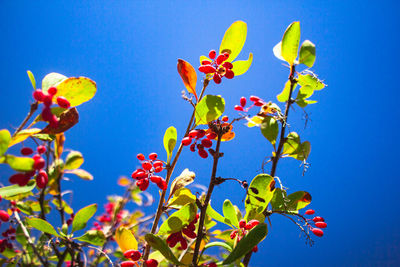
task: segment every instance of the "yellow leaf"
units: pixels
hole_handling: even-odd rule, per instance
[[[126,177],[120,177],[118,180],[118,185],[123,186],[128,186],[130,183],[131,182],[130,179],[129,179]]]
[[[70,103],[71,107],[77,106],[93,98],[97,90],[96,83],[90,79],[85,77],[72,77],[64,80],[57,85],[57,93],[54,97],[62,96],[66,98]]]
[[[248,121],[247,126],[250,128],[255,126],[259,126],[262,123],[263,119],[262,117],[256,115],[249,119],[247,119]]]
[[[244,74],[250,67],[252,63],[253,58],[253,54],[251,53],[250,52],[249,57],[247,60],[242,60],[236,61],[232,63],[233,66],[232,71],[233,71],[235,76],[238,76]]]
[[[246,39],[247,33],[247,25],[245,22],[241,21],[236,21],[231,25],[225,33],[222,41],[221,44],[219,53],[222,54],[220,53],[228,52],[230,55],[226,61],[231,62],[238,56],[242,49],[244,45]]]
[[[119,246],[123,252],[124,252],[131,249],[137,250],[138,246],[138,243],[131,231],[124,227],[120,227],[116,230],[115,239],[116,241]]]
[[[196,92],[196,89],[197,75],[195,70],[191,64],[181,59],[178,59],[177,69],[182,79],[185,86],[189,93],[193,94],[195,97],[197,101],[198,99]]]
[[[41,129],[35,128],[31,128],[33,129],[29,129],[23,130],[19,132],[13,137],[12,138],[8,146],[10,147],[25,140],[29,137],[37,133],[41,132]]]

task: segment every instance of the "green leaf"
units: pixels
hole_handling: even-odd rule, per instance
[[[285,84],[283,91],[277,96],[277,100],[280,102],[287,102],[289,100],[289,96],[290,92],[291,82],[289,81],[288,80]],[[297,84],[297,82],[293,87],[293,92],[295,91]]]
[[[27,72],[27,73],[30,81],[33,87],[33,89],[36,89],[36,82],[35,78],[33,74],[29,69]]]
[[[289,195],[289,196],[286,195],[286,191],[283,191],[279,188],[277,188],[271,201],[271,206],[274,211],[281,211],[296,212],[310,204],[312,199],[311,195],[307,192],[303,191],[298,191]]]
[[[93,176],[88,172],[82,169],[75,169],[71,170],[68,170],[63,173],[72,174],[73,174],[84,180],[93,180]]]
[[[96,83],[90,79],[85,77],[72,77],[64,80],[57,85],[57,93],[54,97],[62,96],[66,98],[70,103],[71,107],[77,106],[92,99],[96,93],[97,89]]]
[[[254,246],[255,246],[263,240],[266,236],[268,232],[267,225],[268,224],[262,223],[261,223],[256,226],[245,236],[237,243],[237,245],[229,255],[223,262],[224,265],[233,263],[233,262],[242,257],[252,250]]]
[[[257,214],[261,214],[268,205],[272,198],[274,193],[275,187],[275,183],[274,178],[267,174],[258,174],[252,181],[249,186],[248,190],[248,194],[245,201],[246,216],[245,217],[246,221],[253,219]]]
[[[167,155],[167,163],[169,163],[171,159],[172,153],[176,144],[177,140],[177,131],[175,127],[171,126],[165,132],[163,140],[165,151],[166,149]]]
[[[296,100],[301,99],[305,99],[313,95],[314,91],[314,89],[309,85],[304,85],[306,86],[302,86],[299,90],[297,95]]]
[[[299,135],[295,132],[292,132],[287,135],[286,142],[285,142],[282,153],[294,158],[302,161],[308,158],[309,155],[311,150],[311,146],[310,142],[306,141],[302,143],[301,143]]]
[[[35,134],[31,136],[38,139],[39,139],[43,141],[53,141],[56,137],[55,135],[47,134]]]
[[[179,231],[184,227],[188,225],[195,217],[197,210],[197,209],[195,205],[196,204],[190,203],[181,208],[181,209],[169,216],[167,220],[166,219],[160,227],[158,234],[162,235],[165,234],[169,234],[174,233]]]
[[[52,225],[46,221],[39,218],[26,218],[26,222],[32,227],[38,230],[55,236],[60,237],[61,237],[56,231]]]
[[[296,58],[297,58],[298,50],[300,39],[300,23],[298,22],[293,22],[286,30],[282,39],[281,53],[286,62],[287,62],[291,65],[293,65]]]
[[[74,232],[78,230],[80,230],[86,227],[86,224],[89,219],[96,213],[97,209],[97,204],[92,204],[81,209],[76,213],[72,223],[72,232]]]
[[[231,223],[233,225],[237,228],[239,228],[239,223],[238,219],[236,215],[236,211],[233,205],[229,199],[226,199],[223,204],[223,211],[224,217],[228,219]]]
[[[170,195],[174,195],[177,190],[190,184],[193,183],[193,182],[195,178],[195,173],[194,173],[187,168],[183,170],[181,174],[172,181],[170,188]]]
[[[225,33],[223,39],[221,43],[219,52],[220,54],[226,52],[228,52],[230,55],[227,61],[231,62],[238,56],[242,49],[246,40],[247,32],[247,25],[245,22],[241,21],[236,21],[231,25]]]
[[[13,249],[5,248],[4,251],[1,252],[1,254],[5,257],[9,259],[14,258],[17,254]],[[9,265],[5,265],[8,267],[12,266],[14,265],[7,264]],[[15,266],[17,266],[16,264]]]
[[[304,108],[308,105],[310,104],[314,104],[318,102],[314,100],[302,99],[297,99],[296,101],[296,105],[297,103],[300,107]]]
[[[198,258],[202,258],[201,257],[205,251],[209,248],[214,247],[221,247],[230,252],[233,250],[232,246],[225,242],[217,241],[213,242],[211,242],[206,244],[201,252],[200,257]],[[229,239],[231,238],[229,237],[228,237]]]
[[[275,56],[276,57],[281,60],[284,61],[286,60],[282,57],[282,42],[280,42],[274,46],[273,51],[273,52]]]
[[[116,231],[115,235],[115,239],[118,245],[121,249],[124,252],[131,249],[137,250],[138,248],[138,243],[136,239],[131,231],[124,227],[119,227]]]
[[[251,65],[253,60],[253,54],[251,53],[250,52],[249,57],[247,60],[242,60],[233,62],[232,64],[233,66],[232,71],[233,71],[235,76],[238,76],[243,74],[247,72]]]
[[[300,48],[300,52],[299,63],[303,64],[311,68],[314,64],[316,57],[316,50],[315,46],[311,41],[307,40],[305,40],[302,44]]]
[[[35,188],[36,184],[34,180],[30,180],[26,186],[13,185],[0,188],[0,196],[4,198],[7,197],[12,197],[17,195],[22,194],[29,192],[30,192]]]
[[[207,215],[211,217],[211,218],[215,220],[223,223],[233,228],[232,222],[228,219],[223,216],[213,209],[210,204],[209,204],[206,211]]]
[[[77,169],[83,164],[84,160],[83,156],[82,155],[79,151],[72,151],[67,155],[65,164],[64,169],[68,170],[72,170]]]
[[[27,129],[19,131],[11,140],[8,146],[10,147],[25,140],[29,137],[40,132],[41,130],[42,129],[34,128],[30,128],[32,129]]]
[[[222,115],[225,109],[225,101],[222,97],[213,95],[206,95],[206,96],[202,98],[198,104],[196,106],[196,112],[195,116],[196,120],[196,125],[205,124],[207,124],[212,121],[215,120]]]
[[[192,194],[190,190],[186,188],[183,187],[179,189],[174,193],[174,197],[169,201],[168,206],[169,207],[178,208],[183,206],[189,203],[195,203],[196,201],[196,196]]]
[[[45,76],[42,81],[42,91],[47,94],[47,90],[51,87],[56,86],[67,78],[67,77],[61,74],[52,72],[54,73],[50,73]]]
[[[101,246],[105,243],[106,239],[105,235],[104,235],[103,231],[95,230],[90,230],[80,237],[74,238],[77,240],[91,244],[97,246]]]
[[[32,158],[26,157],[18,157],[11,155],[5,155],[2,161],[7,164],[13,169],[16,171],[24,172],[31,171],[33,168],[34,161]]]
[[[175,256],[164,240],[163,240],[159,237],[153,234],[149,233],[145,235],[145,239],[148,244],[154,249],[160,251],[161,254],[169,261],[177,265],[183,265]]]
[[[266,139],[271,142],[272,146],[273,145],[276,143],[276,139],[278,135],[279,131],[279,126],[277,122],[273,117],[267,116],[262,120],[261,127],[260,126],[261,132]]]
[[[304,74],[306,75],[299,74],[298,77],[298,83],[302,86],[310,86],[314,89],[312,90],[320,90],[324,88],[325,86],[325,84],[314,75],[312,74]]]
[[[11,135],[8,130],[4,129],[2,130],[0,130],[0,156],[4,155],[4,153],[8,150],[9,144],[11,140]]]
[[[62,201],[62,206],[64,210],[64,212],[68,214],[72,214],[73,213],[73,209],[63,200]],[[52,202],[58,209],[60,207],[58,199],[53,199]]]

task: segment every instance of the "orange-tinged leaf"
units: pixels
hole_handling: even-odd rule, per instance
[[[178,59],[177,69],[182,79],[185,86],[189,93],[193,94],[195,97],[197,101],[198,99],[196,92],[196,89],[197,75],[195,70],[191,64],[181,59]]]
[[[123,186],[128,186],[130,183],[131,182],[130,179],[129,179],[126,177],[120,177],[118,180],[118,185]]]
[[[55,140],[54,145],[56,158],[60,158],[61,155],[63,151],[65,139],[65,137],[64,133],[59,133],[61,134],[57,134]]]
[[[228,141],[232,140],[235,136],[235,133],[232,131],[233,127],[231,124],[227,123],[223,123],[222,126],[228,126],[229,124],[229,131],[226,133],[222,135],[221,140],[222,141]],[[211,129],[207,129],[206,132],[207,135],[209,133],[212,132]],[[213,139],[216,140],[217,140],[217,136],[216,138]]]
[[[124,227],[119,227],[116,231],[115,235],[115,239],[117,243],[123,252],[124,252],[131,249],[137,250],[138,248],[138,243],[131,231]]]
[[[78,123],[79,119],[79,115],[76,108],[71,108],[61,114],[59,120],[60,118],[59,124],[57,128],[54,128],[49,125],[44,129],[40,132],[42,133],[51,134],[58,134],[66,131]]]

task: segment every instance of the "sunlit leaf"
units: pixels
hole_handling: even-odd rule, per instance
[[[70,103],[71,107],[74,107],[88,101],[93,98],[97,90],[96,83],[90,79],[85,77],[72,77],[64,80],[56,86],[57,88],[57,93],[54,97],[62,96],[66,98]]]
[[[72,151],[67,155],[64,167],[64,169],[69,170],[77,169],[78,168],[83,164],[84,160],[83,156],[82,155],[79,151]]]
[[[11,140],[11,135],[8,130],[4,129],[2,130],[0,130],[0,156],[4,155],[4,153],[8,150],[9,144]]]
[[[194,218],[196,214],[197,210],[195,204],[191,203],[186,205],[176,212],[169,216],[167,220],[163,222],[159,229],[159,230],[158,234],[162,235],[165,234],[169,234],[174,233],[179,231],[184,227],[188,225]]]
[[[268,116],[266,116],[263,120],[260,127],[262,133],[264,137],[274,145],[276,143],[276,139],[278,135],[279,131],[279,126],[277,122],[274,117]]]
[[[34,180],[30,180],[26,186],[24,186],[14,185],[2,187],[0,189],[0,196],[4,198],[9,197],[15,196],[20,194],[24,194],[25,193],[30,192],[35,188],[36,184]]]
[[[309,85],[304,85],[306,86],[302,86],[299,90],[297,95],[296,100],[299,99],[305,99],[313,95],[314,91],[314,89]]]
[[[230,264],[239,259],[245,255],[249,252],[259,243],[265,238],[268,232],[267,226],[265,223],[261,223],[256,226],[246,235],[238,242],[236,246],[229,255],[223,262],[222,264],[225,265]]]
[[[97,246],[101,246],[105,243],[106,239],[105,235],[104,235],[103,231],[97,230],[88,230],[83,236],[75,238],[77,240],[91,244]]]
[[[39,218],[26,218],[26,220],[27,224],[36,229],[42,232],[43,232],[59,237],[61,237],[56,231],[52,225],[46,221]]]
[[[175,127],[171,126],[165,131],[165,132],[163,140],[164,147],[167,153],[167,163],[169,163],[171,159],[173,151],[177,141],[177,131]]]
[[[74,213],[73,212],[73,210],[63,199],[62,202],[62,208],[63,208],[65,213],[70,214]],[[52,202],[58,209],[60,207],[58,199],[53,199]]]
[[[242,60],[236,61],[232,63],[233,66],[232,71],[233,71],[235,76],[238,76],[243,74],[247,72],[251,65],[253,60],[253,54],[251,53],[250,52],[249,57],[247,60]]]
[[[221,116],[225,110],[225,101],[222,97],[213,95],[206,95],[206,96],[202,98],[198,104],[196,106],[195,115],[196,121],[196,125],[205,124],[207,124],[212,121],[215,120]]]
[[[27,72],[27,73],[30,81],[32,85],[33,89],[36,89],[36,82],[35,78],[33,74],[29,69]]]
[[[233,225],[237,228],[239,228],[239,222],[237,218],[235,209],[233,205],[229,199],[226,199],[223,204],[223,211],[224,217],[228,219],[231,223]]]
[[[273,199],[271,201],[271,206],[273,210],[277,211],[281,211],[296,212],[310,204],[312,199],[311,195],[307,192],[303,191],[298,191],[287,196],[285,191],[280,190],[282,189],[277,188],[274,195]]]
[[[293,65],[296,58],[297,58],[300,39],[300,23],[298,22],[293,22],[286,30],[282,39],[281,52],[282,57],[291,65]]]
[[[280,102],[287,102],[289,99],[290,90],[291,86],[291,82],[289,81],[288,80],[285,84],[283,91],[278,95],[277,96],[277,100]],[[292,91],[295,91],[295,89],[297,85],[297,82],[293,87]]]
[[[154,249],[160,251],[161,254],[170,262],[177,265],[183,265],[175,256],[164,240],[163,240],[159,237],[153,234],[149,233],[145,235],[145,239],[148,244]]]
[[[256,126],[260,126],[260,125],[262,122],[264,118],[260,116],[259,116],[256,115],[251,118],[247,118],[247,127],[251,128],[252,127]]]
[[[50,73],[45,76],[42,81],[42,88],[43,92],[47,93],[48,88],[55,86],[56,86],[61,82],[68,78],[67,77],[61,74],[52,72],[54,73]]]
[[[245,201],[246,214],[245,218],[247,221],[253,219],[257,214],[261,214],[268,205],[273,196],[275,188],[275,183],[274,178],[267,174],[259,174],[252,180],[248,188],[248,194]]]
[[[96,213],[97,209],[97,204],[92,204],[90,205],[85,207],[79,210],[75,215],[72,222],[72,232],[74,232],[85,228],[88,220]]]
[[[300,48],[300,50],[299,63],[304,64],[309,67],[311,68],[314,64],[316,57],[316,50],[315,46],[311,41],[307,40],[305,40],[302,44]]]
[[[307,159],[309,155],[311,150],[311,146],[310,142],[306,141],[302,143],[301,143],[299,135],[295,132],[290,132],[292,133],[289,133],[286,139],[283,150],[283,154],[287,154],[289,156],[301,161]]]
[[[60,158],[64,148],[65,137],[64,133],[59,133],[61,134],[57,134],[55,139],[54,146],[54,147],[56,158]]]
[[[10,142],[8,146],[10,147],[25,140],[29,137],[40,132],[41,130],[42,129],[34,128],[30,128],[32,129],[27,129],[19,131],[14,137],[12,137]]]
[[[28,157],[17,157],[13,155],[4,155],[4,156],[0,158],[0,163],[4,163],[9,165],[12,169],[16,171],[25,172],[33,170],[33,167],[34,161],[32,158]]]
[[[36,138],[43,141],[50,141],[50,142],[54,140],[56,137],[55,135],[49,134],[43,134],[40,133],[32,135],[32,137]]]
[[[314,104],[318,102],[316,100],[302,99],[296,99],[296,104],[297,104],[301,107],[303,108],[310,104]]]
[[[245,22],[241,21],[236,21],[231,25],[225,33],[223,39],[221,43],[219,52],[220,54],[226,52],[228,52],[230,55],[227,61],[231,62],[238,56],[242,49],[246,40],[247,32],[247,25]]]
[[[54,128],[49,125],[44,129],[40,132],[42,133],[53,134],[57,134],[65,132],[79,122],[79,115],[76,108],[71,108],[60,114],[59,120],[58,127]]]
[[[189,203],[195,203],[196,201],[196,196],[192,194],[190,190],[186,188],[183,187],[175,191],[173,198],[169,200],[168,207],[179,208]]]
[[[273,51],[273,52],[275,56],[276,57],[281,60],[284,61],[286,60],[282,57],[282,42],[280,42],[274,46]]]
[[[185,86],[189,93],[193,94],[195,97],[197,101],[198,99],[196,91],[197,75],[195,70],[191,64],[181,59],[178,59],[177,69],[182,79]]]
[[[189,169],[187,168],[183,170],[181,174],[172,181],[170,188],[170,195],[176,194],[175,193],[175,191],[179,190],[181,188],[186,186],[190,184],[194,181],[195,177],[196,176],[194,172],[189,171]]]
[[[320,90],[324,88],[325,86],[325,84],[314,75],[310,74],[304,74],[306,75],[300,74],[298,76],[298,83],[302,86],[310,86],[314,89],[312,90]]]
[[[123,252],[124,252],[131,249],[136,250],[138,249],[138,243],[136,239],[131,231],[124,227],[119,227],[116,231],[115,236],[115,240]]]
[[[9,259],[13,258],[18,255],[14,250],[15,249],[10,249],[6,247],[5,248],[1,253],[4,257]],[[10,267],[15,265],[8,264],[5,266]],[[3,266],[1,262],[0,263]],[[16,264],[15,266],[17,266]]]
[[[88,172],[82,169],[75,169],[71,170],[68,170],[64,172],[67,174],[73,174],[84,180],[88,180],[89,181],[93,180],[93,176]]]
[[[221,222],[230,226],[233,228],[232,222],[228,219],[223,216],[213,209],[210,204],[209,204],[206,211],[207,215],[209,216],[213,219],[219,222]]]
[[[117,184],[121,186],[127,186],[131,184],[131,180],[129,178],[125,177],[120,177],[118,180]]]

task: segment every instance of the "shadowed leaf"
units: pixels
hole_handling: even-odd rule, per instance
[[[182,263],[178,261],[178,260],[173,253],[164,240],[163,240],[159,237],[153,234],[149,233],[145,235],[145,239],[148,244],[154,249],[160,251],[161,254],[169,261],[177,265],[183,265]]]

